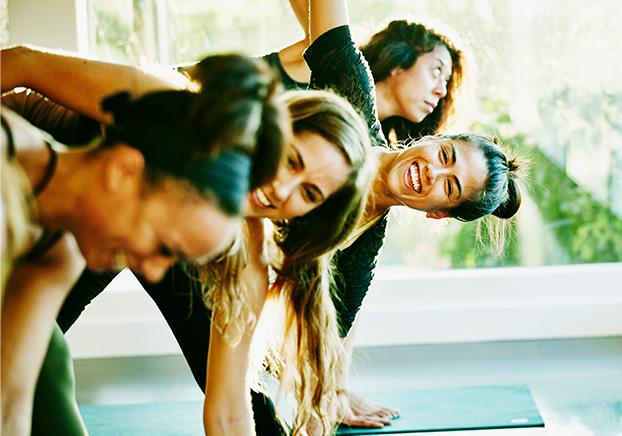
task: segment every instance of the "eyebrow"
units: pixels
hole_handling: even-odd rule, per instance
[[[301,170],[305,170],[305,163],[303,158],[298,149],[295,145],[291,144],[294,151],[295,156],[299,166],[300,166]],[[324,201],[326,197],[322,191],[317,185],[314,184],[310,186],[310,189],[314,190],[320,197],[320,201]]]
[[[454,176],[454,181],[457,187],[458,193],[457,199],[458,199],[462,196],[463,190],[460,182],[457,176]],[[456,159],[456,150],[454,144],[450,143],[449,143],[451,150],[451,155],[453,164],[455,167]]]
[[[295,145],[292,144],[292,148],[293,148],[296,160],[301,169],[304,170],[305,166],[305,163],[298,149]]]

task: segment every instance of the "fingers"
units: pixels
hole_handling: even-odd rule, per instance
[[[377,428],[381,428],[391,423],[391,419],[386,418],[382,418],[371,416],[353,416],[347,418],[343,420],[343,424],[353,427]]]

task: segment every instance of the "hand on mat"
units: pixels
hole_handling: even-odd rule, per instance
[[[342,422],[344,424],[353,427],[369,427],[380,428],[390,423],[393,418],[399,417],[399,412],[390,408],[371,402],[360,396],[348,391],[347,394],[349,404]]]

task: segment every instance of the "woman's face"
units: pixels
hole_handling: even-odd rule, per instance
[[[149,282],[159,281],[172,264],[182,260],[203,262],[221,253],[231,244],[239,220],[225,215],[216,204],[188,191],[181,183],[167,179],[153,187],[148,187],[141,171],[140,175],[132,176],[126,174],[106,185],[104,191],[89,203],[88,211],[74,233],[89,268],[96,270],[117,270],[128,265],[134,272],[142,274]]]
[[[395,104],[393,115],[401,116],[417,124],[434,111],[440,100],[447,95],[447,86],[452,73],[452,60],[448,49],[443,45],[438,45],[434,50],[419,56],[413,65],[407,69],[398,68],[394,69],[389,77],[385,79]]]
[[[285,159],[281,164],[274,180],[249,194],[246,209],[246,216],[267,218],[275,220],[289,219],[301,216],[311,211],[344,185],[350,173],[350,168],[341,152],[334,145],[318,134],[310,132],[302,132],[295,135],[285,154]]]
[[[450,215],[446,212],[472,197],[484,189],[488,174],[487,163],[481,149],[464,142],[446,139],[442,137],[426,137],[407,149],[396,152],[382,173],[386,175],[385,183],[391,196],[410,208],[428,212],[428,217],[438,218]]]

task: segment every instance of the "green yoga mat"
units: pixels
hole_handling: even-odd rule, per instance
[[[401,417],[393,421],[392,425],[379,429],[340,428],[338,434],[345,435],[386,434],[475,429],[484,429],[522,427],[543,427],[544,423],[531,396],[529,389],[525,386],[493,386],[489,387],[475,387],[370,393],[369,398],[382,404],[396,408],[401,411]],[[135,404],[103,405],[82,405],[80,410],[91,436],[191,436],[203,434],[202,417],[202,403],[195,401]]]
[[[401,415],[389,425],[379,429],[352,428],[343,426],[339,428],[337,435],[368,435],[463,430],[493,429],[527,427],[544,427],[544,423],[534,402],[527,386],[485,386],[371,393],[367,397],[371,400],[399,410]]]

